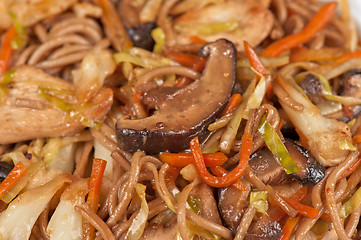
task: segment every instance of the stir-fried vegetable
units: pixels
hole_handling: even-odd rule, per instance
[[[299,217],[294,217],[296,218],[289,217],[286,222],[283,229],[283,233],[280,240],[286,240],[290,239],[291,235],[297,224],[299,220]]]
[[[242,100],[242,96],[238,93],[236,93],[231,96],[229,101],[225,109],[222,114],[222,116],[224,116],[231,112],[235,109],[236,109],[239,104],[240,104]]]
[[[12,186],[1,199],[3,201],[6,203],[10,203],[20,192],[22,190],[23,190],[28,183],[29,181],[34,175],[39,168],[44,165],[42,162],[36,162],[38,163],[31,164],[27,169],[22,177],[20,177],[18,181],[14,180],[15,185]],[[19,164],[21,163],[20,161]],[[0,187],[1,189],[1,184]]]
[[[250,203],[253,207],[257,209],[257,211],[264,214],[267,212],[268,208],[268,200],[267,202],[268,192],[266,191],[252,191],[250,194]]]
[[[214,166],[216,167],[211,167],[211,172],[215,175],[219,177],[220,177],[224,176],[228,174],[228,171],[222,167],[220,166]],[[242,191],[245,191],[246,187],[245,188],[245,184],[242,180],[239,179],[231,185]]]
[[[344,219],[353,211],[361,205],[361,186],[352,196],[350,199],[345,202],[339,210],[339,213],[340,217],[344,218]]]
[[[159,27],[156,28],[151,31],[151,35],[155,43],[153,50],[154,53],[160,54],[162,53],[165,40],[165,35],[163,29]]]
[[[87,202],[92,210],[96,212],[99,206],[99,197],[100,189],[103,177],[103,176],[107,162],[105,160],[99,159],[93,159],[92,171],[89,184],[89,192],[87,200]],[[94,239],[95,235],[95,229],[87,222],[83,225],[85,225],[84,232],[88,239]]]
[[[0,238],[5,240],[20,239],[29,239],[32,229],[38,217],[44,209],[56,192],[66,183],[70,182],[68,175],[62,174],[46,184],[34,189],[29,190],[24,192],[11,202],[9,206],[6,210],[1,213],[0,220]]]
[[[75,210],[75,206],[80,205],[85,202],[85,197],[88,191],[88,181],[85,179],[73,179],[73,182],[65,189],[60,198],[60,201],[53,214],[49,222],[46,230],[49,235],[50,239],[59,240],[65,239],[74,240],[79,240],[83,239],[83,235],[82,218],[81,214]]]
[[[13,54],[13,49],[11,46],[12,41],[15,39],[16,35],[16,31],[15,27],[10,27],[5,34],[4,39],[1,46],[0,51],[0,75],[2,75],[8,68],[12,54]]]
[[[263,50],[263,56],[272,57],[276,57],[284,52],[293,48],[299,45],[307,42],[311,40],[320,30],[324,28],[331,19],[335,13],[337,9],[337,2],[331,2],[326,4],[317,12],[309,23],[305,27],[302,31],[296,34],[290,35],[283,38],[273,43]]]
[[[275,84],[273,87],[274,92],[277,96],[280,103],[298,132],[303,142],[303,144],[312,154],[317,160],[326,166],[333,166],[343,161],[350,151],[340,149],[340,143],[345,140],[351,142],[352,142],[350,128],[343,122],[328,118],[321,115],[319,110],[305,95],[302,90],[298,90],[296,83],[292,83],[292,79],[289,79],[290,82],[286,81],[282,76],[278,75],[277,80],[280,85]]]
[[[267,121],[265,116],[263,116],[260,124],[258,130],[261,134],[267,146],[273,154],[278,162],[285,170],[288,174],[294,173],[299,171],[299,169],[296,163],[292,157],[288,152],[287,148],[285,146],[282,142],[276,131]]]
[[[13,82],[13,81],[15,70],[9,70],[5,72],[4,75],[3,81],[0,84],[0,103],[1,105],[2,98],[8,93],[10,84]],[[0,66],[1,64],[1,59],[0,61]],[[1,76],[1,71],[0,74]]]
[[[126,239],[131,240],[138,240],[141,236],[142,235],[147,221],[149,210],[146,198],[146,186],[138,183],[136,185],[136,191],[138,196],[141,200],[141,204],[139,212],[132,222],[131,226],[130,226],[126,235]]]
[[[305,216],[309,218],[315,219],[318,215],[319,214],[319,210],[308,206],[301,203],[295,200],[288,198],[284,198],[285,201],[291,206],[301,215]]]
[[[21,162],[20,162],[15,165],[15,166],[5,179],[1,182],[0,187],[0,199],[4,197],[7,192],[18,183],[25,174],[27,171],[27,167]]]
[[[263,65],[257,55],[253,48],[251,47],[247,41],[244,41],[244,46],[245,52],[250,63],[251,67],[253,67],[256,71],[262,75],[264,75],[268,74],[268,72]],[[259,78],[260,78],[259,74],[258,77]]]
[[[159,153],[159,158],[165,163],[167,163],[172,166],[181,167],[194,163],[194,161],[192,153],[174,153],[164,152],[160,154]],[[206,166],[209,167],[217,166],[221,165],[228,160],[227,156],[225,155],[221,152],[217,152],[215,153],[207,153],[203,154],[204,161]]]
[[[208,185],[216,187],[225,187],[230,185],[239,179],[243,174],[247,166],[252,149],[252,140],[253,138],[251,134],[247,132],[245,132],[242,138],[242,144],[240,154],[240,159],[237,166],[230,172],[226,175],[222,177],[216,177],[209,173],[205,165],[198,139],[198,137],[193,138],[191,142],[190,141],[190,146],[195,162],[197,168],[199,173],[202,178]]]

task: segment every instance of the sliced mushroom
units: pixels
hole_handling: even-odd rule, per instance
[[[4,161],[0,161],[0,182],[2,182],[7,176],[14,167],[14,165],[10,163]]]
[[[303,184],[303,185],[312,186],[316,184],[325,177],[325,168],[322,164],[318,162],[310,155],[306,149],[287,138],[284,143],[286,147],[290,154],[296,162],[298,167],[301,170],[291,175]]]
[[[311,74],[307,74],[300,83],[300,86],[304,91],[308,97],[314,104],[318,104],[322,102],[326,101],[323,94],[321,84],[319,80],[315,75]]]
[[[80,131],[85,127],[78,117],[70,117],[68,112],[62,110],[51,103],[39,94],[39,87],[57,89],[66,102],[70,104],[76,104],[76,99],[74,93],[74,88],[72,84],[64,80],[52,76],[39,69],[26,65],[15,68],[14,77],[8,87],[8,93],[1,99],[0,116],[0,144],[7,144],[37,138],[70,136]],[[113,95],[111,89],[102,89],[97,95],[89,104],[89,107],[82,109],[82,116],[89,120],[102,119],[110,109],[113,99]],[[23,105],[17,106],[17,98],[27,99],[30,104],[26,107]],[[32,104],[37,101],[39,104]]]
[[[189,36],[199,36],[209,42],[214,41],[220,38],[224,38],[233,42],[239,50],[243,50],[243,41],[245,40],[249,42],[252,46],[256,46],[262,42],[268,35],[272,29],[274,18],[272,13],[264,6],[257,1],[251,0],[237,1],[239,0],[230,0],[206,6],[206,7],[189,11],[175,19],[174,24],[178,35],[176,40],[182,44],[189,44]],[[216,24],[220,26],[221,30],[217,29]],[[222,32],[222,25],[224,29]]]
[[[155,23],[153,22],[149,22],[145,23],[142,23],[135,26],[127,29],[127,32],[134,45],[134,46],[149,50],[151,51],[152,50],[155,43],[151,35],[151,31],[155,28]]]
[[[282,228],[279,222],[276,221],[266,214],[262,214],[261,216],[256,216],[254,220],[252,222],[248,230],[244,239],[247,240],[260,240],[258,239],[266,240],[270,240],[279,239],[283,232]]]
[[[195,197],[201,200],[200,205],[200,210],[199,214],[203,217],[219,224],[222,224],[219,213],[218,212],[216,200],[215,200],[212,188],[208,185],[206,183],[202,183],[202,184],[197,185],[192,191],[190,195]]]
[[[296,163],[300,170],[297,172],[290,175],[287,175],[284,169],[276,160],[273,154],[265,147],[260,150],[252,155],[249,164],[255,173],[265,184],[276,185],[289,182],[294,178],[300,182],[304,185],[314,185],[323,179],[325,169],[323,165],[318,162],[310,155],[306,149],[289,139],[285,139],[284,143],[289,153],[293,159]]]
[[[176,224],[172,224],[172,225],[166,228],[166,227],[159,225],[153,225],[146,228],[143,234],[140,238],[140,240],[155,240],[153,239],[161,240],[165,240],[176,239],[177,233],[178,228]]]
[[[286,174],[283,167],[277,162],[272,153],[268,148],[264,147],[261,150],[253,154],[250,159],[249,165],[260,180],[266,184],[277,185],[291,180],[290,176]]]
[[[202,55],[209,55],[202,77],[176,92],[172,97],[167,99],[152,116],[141,119],[132,120],[127,117],[120,118],[116,124],[116,131],[118,146],[126,151],[133,152],[140,150],[147,152],[149,154],[156,154],[163,151],[177,152],[188,149],[190,140],[197,135],[202,143],[209,134],[207,127],[221,113],[231,94],[235,80],[235,71],[236,51],[232,43],[226,40],[222,39],[205,45],[202,50]]]
[[[246,205],[249,193],[250,193],[251,187],[249,183],[245,181],[246,185],[246,190],[242,191],[232,186],[224,188],[219,189],[218,194],[218,206],[223,222],[234,232],[236,231],[239,224],[241,220],[244,209]]]

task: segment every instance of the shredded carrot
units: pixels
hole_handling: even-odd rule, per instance
[[[192,54],[185,53],[172,51],[170,51],[165,54],[166,57],[175,61],[182,65],[186,66],[187,67],[191,67],[193,66],[195,62],[199,61],[200,57],[196,55]]]
[[[276,57],[280,55],[284,52],[293,48],[301,44],[303,44],[311,40],[319,31],[325,27],[332,18],[335,13],[337,9],[337,2],[331,2],[324,5],[314,16],[311,21],[307,24],[303,30],[298,33],[291,35],[289,35],[273,43],[263,50],[263,56],[270,57]]]
[[[184,167],[190,164],[194,163],[194,161],[192,153],[174,153],[164,152],[159,154],[159,156],[160,160],[172,166],[179,167]],[[228,158],[224,153],[220,152],[215,152],[217,153],[209,153],[203,154],[204,161],[206,166],[209,167],[217,166],[221,165],[228,160]]]
[[[198,58],[194,64],[192,65],[192,69],[200,73],[201,72],[202,72],[205,66],[207,59],[208,58]],[[183,76],[177,79],[176,87],[181,87],[189,84],[192,80],[190,78]]]
[[[299,220],[299,217],[294,217],[296,218],[289,217],[286,222],[283,229],[283,233],[280,239],[281,240],[286,240],[290,239],[291,235],[297,224]]]
[[[197,169],[204,182],[211,186],[220,188],[221,187],[225,187],[229,186],[240,178],[243,174],[248,164],[249,159],[252,149],[252,144],[253,138],[251,134],[247,132],[245,132],[242,138],[242,144],[240,154],[240,159],[238,165],[230,172],[226,175],[222,177],[217,177],[209,173],[205,165],[205,164],[198,139],[198,137],[193,138],[190,143],[190,147],[194,158]]]
[[[361,56],[361,50],[357,50],[359,51],[352,52],[344,55],[336,60],[336,63],[342,63],[351,59],[358,58],[360,58]]]
[[[259,59],[256,53],[252,47],[251,47],[247,41],[244,41],[244,46],[245,52],[250,63],[251,67],[252,67],[258,72],[263,75],[269,74],[268,73],[267,71]],[[258,76],[258,79],[260,79],[260,76],[256,75]]]
[[[353,136],[353,141],[357,144],[361,143],[361,135],[357,135]]]
[[[222,167],[220,166],[216,166],[211,168],[211,172],[215,175],[219,177],[220,177],[224,176],[228,174],[228,171]],[[246,189],[245,183],[241,180],[239,179],[231,185],[242,191],[245,191]]]
[[[20,162],[16,164],[16,165],[10,172],[0,185],[0,199],[4,197],[7,192],[18,182],[27,171],[27,167],[21,162]]]
[[[307,187],[303,186],[305,187],[300,188],[297,192],[293,194],[290,198],[291,199],[299,202],[303,200],[307,195],[308,191]],[[272,215],[271,213],[271,217],[277,221],[281,221],[283,218],[287,216],[287,214],[280,208],[278,208]],[[269,199],[270,204],[275,206],[278,204],[274,201],[272,201],[272,199]]]
[[[140,103],[141,101],[142,93],[138,92],[132,95],[132,99],[133,103]]]
[[[298,201],[292,199],[286,198],[282,198],[292,207],[301,215],[305,216],[309,218],[314,219],[318,216],[319,212],[319,210],[303,204]]]
[[[350,175],[360,166],[361,162],[361,157],[359,156],[357,160],[345,171],[339,179],[339,181],[349,176]]]
[[[4,35],[4,39],[0,49],[0,75],[1,75],[6,72],[7,68],[8,69],[11,57],[13,53],[13,49],[11,47],[11,42],[15,39],[16,35],[16,32],[15,27],[10,27]]]
[[[170,176],[174,182],[176,180],[179,174],[181,169],[178,167],[170,166],[168,171],[170,174]]]
[[[223,116],[226,115],[231,112],[240,104],[242,100],[242,96],[238,93],[234,94],[233,94],[230,99],[225,109],[221,115]]]
[[[99,194],[103,176],[107,162],[103,159],[95,158],[93,161],[91,177],[90,176],[89,191],[87,202],[92,208],[95,212],[97,210],[99,202]]]
[[[89,191],[88,195],[87,202],[93,211],[96,212],[99,206],[99,197],[100,189],[103,177],[103,176],[107,162],[104,160],[97,158],[96,157],[93,161],[92,170],[89,185]],[[83,226],[83,234],[87,237],[84,239],[94,239],[95,235],[95,231],[94,227],[90,225],[90,223],[86,221]]]
[[[192,43],[197,44],[205,44],[208,42],[202,39],[197,36],[192,35],[192,36],[189,37],[189,39]]]

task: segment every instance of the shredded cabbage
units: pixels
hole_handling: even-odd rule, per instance
[[[44,185],[40,187],[26,191],[13,200],[5,211],[2,212],[0,216],[0,232],[2,240],[25,239],[29,239],[32,229],[37,219],[46,206],[50,201],[54,195],[65,183],[70,182],[68,175],[61,174],[56,178]]]
[[[239,27],[239,23],[236,21],[228,21],[230,22],[225,22],[205,23],[179,23],[174,26],[174,29],[179,32],[187,32],[191,31],[196,33],[196,35],[206,36],[223,32],[230,32],[235,30]]]
[[[349,200],[345,202],[339,210],[339,213],[340,217],[345,219],[349,214],[361,205],[361,186],[353,195]]]
[[[250,194],[250,204],[257,209],[257,211],[264,214],[267,212],[268,208],[268,200],[267,202],[268,192],[266,191],[252,191]]]
[[[261,122],[259,126],[258,131],[262,136],[267,146],[273,154],[279,163],[285,170],[287,174],[289,174],[294,173],[299,171],[299,169],[296,163],[292,157],[288,152],[274,128],[270,125],[265,116],[263,116]]]
[[[138,240],[141,236],[143,233],[148,216],[149,210],[146,198],[146,192],[145,194],[146,186],[138,183],[136,185],[136,190],[137,194],[141,200],[141,204],[140,209],[138,214],[133,221],[127,232],[126,237],[127,240]]]
[[[46,230],[51,240],[61,240],[65,239],[74,240],[80,240],[83,238],[82,217],[80,213],[75,210],[75,206],[77,206],[85,202],[85,197],[88,192],[88,181],[85,179],[76,179],[67,187],[61,196],[60,201],[51,218],[49,222],[48,226]]]
[[[151,35],[152,37],[155,42],[154,49],[153,47],[153,52],[156,53],[161,54],[163,51],[163,47],[165,40],[165,34],[162,28],[158,27],[154,29],[153,29],[151,33]]]

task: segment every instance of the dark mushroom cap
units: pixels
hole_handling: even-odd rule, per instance
[[[140,150],[144,151],[149,154],[156,154],[163,151],[178,152],[188,148],[190,140],[196,136],[198,136],[200,142],[204,141],[210,133],[207,129],[208,125],[217,118],[228,101],[232,91],[235,81],[236,57],[236,51],[234,46],[231,42],[221,39],[205,45],[202,49],[202,55],[207,55],[208,59],[201,78],[182,88],[170,98],[165,101],[153,115],[142,119],[137,119],[133,120],[128,117],[119,118],[116,124],[116,133],[118,146],[126,151],[133,152]]]

